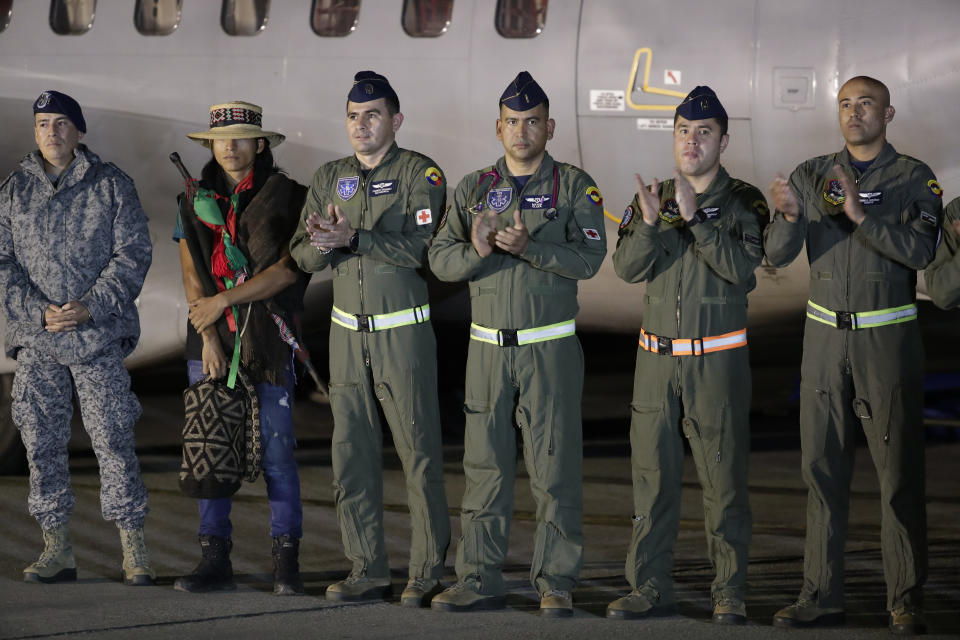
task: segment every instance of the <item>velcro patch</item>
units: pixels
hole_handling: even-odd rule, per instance
[[[678,203],[673,199],[669,199],[663,202],[659,215],[661,219],[670,224],[675,224],[681,220],[681,216]]]
[[[370,196],[378,196],[392,194],[396,193],[398,181],[396,180],[385,180],[379,181],[371,182],[369,189]]]
[[[600,240],[601,236],[599,232],[595,229],[589,228],[584,228],[583,231],[584,235],[589,239],[594,240]]]
[[[595,186],[591,186],[586,189],[586,194],[589,200],[594,204],[599,205],[603,205],[603,200],[600,190]]]
[[[721,214],[721,209],[718,207],[706,207],[701,209],[704,214],[705,220],[711,220],[719,218]]]
[[[427,182],[433,186],[440,186],[443,182],[443,178],[442,174],[438,168],[431,166],[425,171],[425,175]]]
[[[622,230],[629,224],[633,217],[634,211],[632,205],[628,205],[620,222],[619,227]]]
[[[937,218],[935,214],[925,211],[921,210],[920,215],[921,221],[935,227],[937,226]]]
[[[346,201],[353,197],[358,188],[359,182],[359,176],[354,176],[352,177],[343,177],[338,179],[337,186],[337,194],[342,200]]]
[[[542,195],[531,195],[523,197],[521,203],[521,209],[531,209],[538,210],[551,207],[552,194],[544,194]]]
[[[927,186],[934,195],[938,197],[942,197],[943,192],[942,188],[936,180],[932,179],[927,182]]]
[[[418,226],[421,226],[432,222],[432,214],[431,209],[427,208],[428,209],[422,209],[417,211],[415,215],[416,222]]]
[[[828,181],[823,196],[825,201],[832,205],[841,205],[845,202],[845,197],[841,183],[839,180],[833,179]]]
[[[743,241],[748,244],[755,246],[761,246],[761,239],[759,235],[747,233],[743,233]]]
[[[862,205],[872,205],[881,204],[883,201],[883,191],[874,191],[870,192],[859,192],[859,198]]]

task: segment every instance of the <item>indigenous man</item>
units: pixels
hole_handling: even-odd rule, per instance
[[[803,476],[808,488],[804,581],[797,601],[774,615],[775,626],[798,627],[841,623],[844,618],[844,549],[856,428],[863,428],[881,485],[881,542],[891,630],[904,635],[924,631],[921,613],[922,588],[927,572],[923,414],[923,350],[915,300],[916,273],[934,258],[942,212],[941,189],[930,169],[920,161],[898,153],[886,140],[886,128],[896,114],[886,85],[875,79],[861,75],[845,82],[838,95],[840,129],[846,143],[841,151],[808,160],[795,169],[789,180],[778,175],[770,187],[777,214],[766,230],[765,253],[775,267],[787,266],[806,243],[811,275],[802,365],[800,420]]]
[[[262,108],[247,102],[236,101],[211,106],[209,131],[188,134],[189,138],[211,149],[211,157],[201,172],[200,192],[183,197],[174,239],[178,241],[185,294],[190,305],[186,352],[188,376],[191,385],[207,378],[232,380],[241,361],[254,386],[259,403],[262,458],[261,463],[269,501],[275,595],[290,595],[304,593],[299,571],[299,545],[302,534],[302,511],[293,426],[293,351],[299,347],[294,336],[308,275],[298,269],[289,256],[288,243],[297,225],[306,190],[275,167],[272,150],[286,138],[282,134],[262,130]],[[203,558],[191,574],[176,579],[174,588],[189,592],[235,589],[230,553],[232,549],[231,497],[199,500],[200,524],[198,534]]]
[[[12,412],[26,449],[30,471],[29,510],[41,526],[46,547],[38,560],[23,570],[26,582],[53,582],[77,579],[76,566],[67,527],[75,501],[69,478],[67,450],[75,389],[85,425],[100,466],[102,515],[118,525],[123,553],[123,579],[128,585],[152,585],[155,574],[150,566],[143,531],[148,499],[135,452],[133,428],[141,412],[122,361],[136,346],[141,331],[135,302],[152,259],[147,221],[132,180],[117,167],[102,160],[81,142],[87,128],[79,103],[59,91],[44,91],[33,104],[37,147],[0,186],[0,289],[6,321],[6,353],[18,361],[14,379]]]
[[[334,418],[332,461],[337,509],[346,556],[354,563],[348,578],[327,588],[326,599],[344,601],[388,599],[392,592],[382,517],[382,438],[380,412],[385,416],[404,469],[412,529],[408,583],[401,596],[403,606],[420,607],[438,592],[450,535],[448,511],[443,482],[441,436],[437,389],[436,340],[432,329],[426,284],[421,273],[435,225],[445,208],[446,190],[443,174],[431,158],[396,146],[395,136],[403,121],[397,95],[385,77],[368,70],[357,73],[346,103],[346,130],[355,154],[323,165],[316,172],[302,213],[303,223],[291,242],[291,254],[304,271],[315,272],[330,266],[333,272],[334,301],[330,339],[330,400]]]
[[[582,561],[582,427],[580,406],[583,382],[583,354],[575,332],[578,280],[594,276],[606,253],[602,198],[593,179],[578,167],[556,161],[544,150],[555,129],[546,94],[528,72],[523,71],[507,87],[500,98],[496,134],[506,153],[493,165],[467,175],[456,188],[454,208],[430,250],[430,267],[444,281],[470,281],[472,319],[466,379],[464,465],[466,485],[461,514],[462,533],[455,563],[459,582],[434,598],[431,607],[451,612],[504,607],[505,589],[502,573],[512,516],[516,458],[516,429],[522,434],[525,460],[537,506],[537,526],[531,580],[541,597],[540,612],[548,616],[572,615],[571,591],[577,582]]]

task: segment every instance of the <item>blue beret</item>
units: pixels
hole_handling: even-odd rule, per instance
[[[33,113],[56,113],[65,115],[76,127],[81,133],[86,133],[86,124],[79,103],[71,97],[63,93],[52,90],[48,90],[41,93],[33,104]]]
[[[547,96],[540,86],[527,71],[521,71],[503,92],[500,98],[500,105],[504,105],[515,111],[526,111],[548,101]]]
[[[353,102],[360,103],[376,100],[380,98],[392,98],[399,103],[398,97],[386,77],[371,71],[360,71],[355,74],[354,79],[354,83],[348,95],[348,100]]]
[[[727,113],[717,97],[714,91],[707,86],[697,86],[685,97],[683,101],[676,109],[676,114],[690,121],[727,117]]]

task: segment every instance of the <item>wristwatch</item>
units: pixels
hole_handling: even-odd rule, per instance
[[[706,214],[702,208],[698,208],[694,213],[692,219],[686,222],[686,227],[691,227],[697,224],[704,222],[707,218]]]
[[[359,231],[355,231],[355,233],[349,238],[348,245],[349,249],[352,253],[356,253],[358,251],[359,243]]]

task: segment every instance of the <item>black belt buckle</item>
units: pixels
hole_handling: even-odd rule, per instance
[[[498,338],[501,347],[514,347],[519,346],[518,339],[518,332],[514,329],[502,329],[498,331]]]
[[[837,328],[851,330],[854,328],[853,319],[854,315],[852,312],[840,311],[835,312],[836,318]]]
[[[666,337],[661,337],[657,336],[657,351],[658,355],[673,355],[672,344],[672,338]]]
[[[369,314],[358,314],[354,317],[356,317],[358,325],[358,331],[365,332],[373,332],[372,325],[373,325],[372,316]]]

